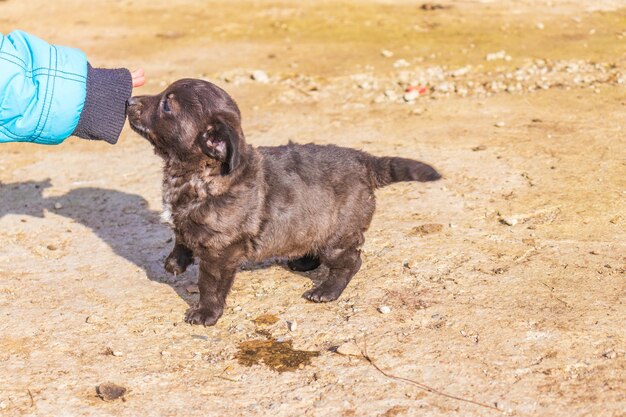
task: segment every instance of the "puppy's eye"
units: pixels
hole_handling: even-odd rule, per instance
[[[167,113],[171,112],[171,110],[169,106],[168,101],[169,97],[167,97],[163,100],[162,105],[163,111]]]

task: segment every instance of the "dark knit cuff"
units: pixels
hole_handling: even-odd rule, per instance
[[[85,139],[98,140],[103,140],[111,144],[116,143],[124,125],[126,117],[126,103],[132,93],[132,78],[130,72],[126,69],[104,69],[94,68],[88,63],[87,91],[84,106],[77,126],[72,134]]]

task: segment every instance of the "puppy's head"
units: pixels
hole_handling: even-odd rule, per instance
[[[181,164],[195,164],[204,159],[208,159],[220,165],[222,175],[228,175],[240,165],[245,147],[244,137],[241,127],[239,110],[235,102],[225,91],[211,83],[202,80],[184,79],[175,82],[158,95],[133,97],[128,101],[127,111],[130,126],[153,145],[157,154],[168,160],[174,159]]]

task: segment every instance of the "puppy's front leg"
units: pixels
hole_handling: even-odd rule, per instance
[[[210,326],[215,324],[222,315],[224,309],[226,297],[233,283],[236,271],[236,264],[227,261],[225,264],[220,264],[220,260],[213,260],[201,259],[199,266],[199,275],[198,284],[200,297],[198,305],[187,310],[185,317],[186,322],[192,324],[201,324],[205,326]]]
[[[179,242],[182,242],[176,237],[176,242],[174,247],[172,251],[165,260],[164,265],[165,270],[170,273],[175,275],[184,273],[187,267],[193,263],[193,252],[183,244]]]

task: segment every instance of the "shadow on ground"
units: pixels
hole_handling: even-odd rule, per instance
[[[190,267],[186,273],[177,279],[166,272],[163,267],[163,261],[173,246],[172,235],[168,227],[160,222],[160,213],[149,209],[147,201],[139,195],[109,189],[89,187],[75,189],[61,196],[53,197],[44,197],[44,190],[52,186],[50,180],[15,183],[0,183],[0,219],[9,214],[44,218],[45,210],[69,218],[89,228],[113,250],[115,254],[126,259],[145,271],[147,277],[153,281],[167,284],[186,302],[192,306],[198,297],[190,295],[186,288],[191,278],[197,276],[197,266]],[[257,264],[245,264],[240,268],[244,270],[256,270],[278,265],[288,270],[284,260],[273,259]],[[310,273],[288,271],[311,280],[316,284],[322,280],[326,271],[322,267]],[[84,262],[89,262],[87,251]]]

